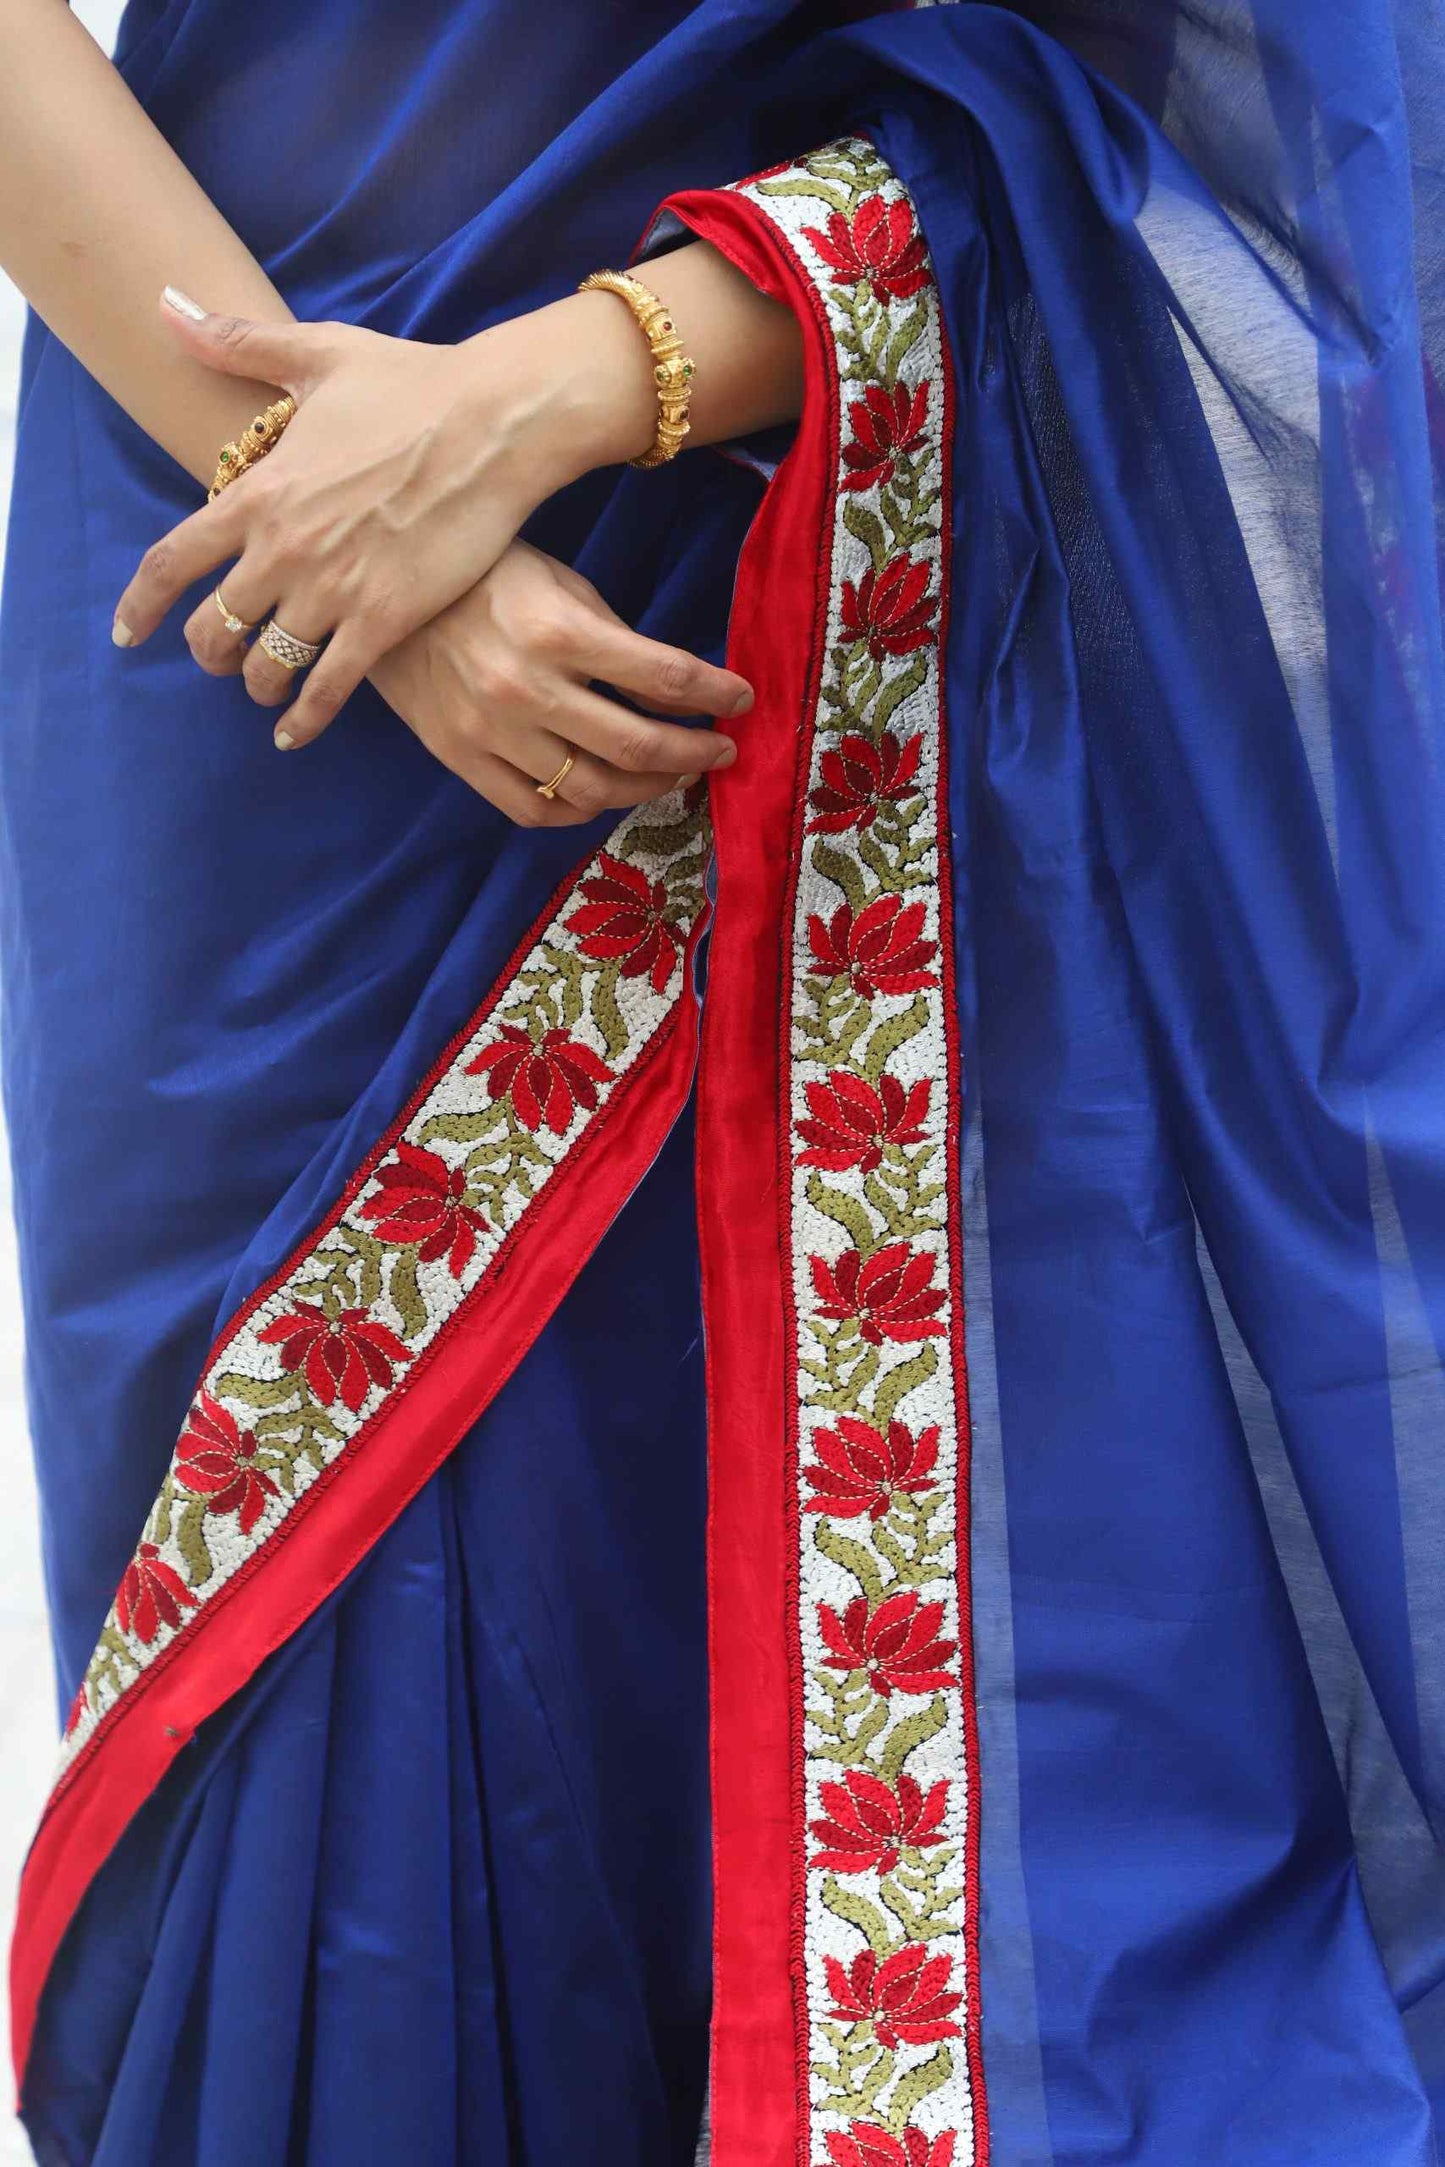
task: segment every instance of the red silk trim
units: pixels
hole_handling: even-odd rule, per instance
[[[752,206],[736,195],[682,195],[668,207],[739,266],[760,289],[790,303],[807,327],[805,418],[752,527],[739,563],[727,662],[758,688],[738,764],[713,790],[719,897],[704,1016],[698,1104],[698,1197],[710,1422],[709,1585],[714,1883],[714,2027],[710,2110],[714,2167],[790,2167],[807,2145],[807,2036],[798,1909],[803,1831],[796,1610],[796,1424],[791,1392],[787,1145],[788,1003],[789,901],[800,847],[806,788],[806,735],[799,725],[816,696],[824,636],[838,400],[831,345],[817,292]]]
[[[239,1690],[356,1566],[458,1443],[517,1366],[655,1157],[684,1104],[696,1063],[697,1011],[690,984],[696,929],[682,961],[682,991],[670,1016],[496,1259],[501,1269],[485,1278],[376,1418],[363,1451],[334,1459],[299,1500],[278,1534],[208,1601],[195,1626],[224,1617],[224,1634],[192,1632],[170,1643],[139,1677],[56,1783],[27,1858],[19,1892],[10,1968],[12,2055],[20,2093],[41,1996],[55,1953],[89,1886],[134,1815],[201,1724]],[[501,1000],[541,931],[554,923],[575,889],[575,877],[564,885],[516,950],[504,974],[352,1178],[328,1217],[227,1325],[207,1369],[355,1201],[416,1111]]]
[[[719,890],[699,1073],[697,1160],[710,1419],[709,1581],[714,1872],[714,2009],[710,2112],[713,2167],[811,2167],[817,2152],[810,2069],[803,1654],[800,1634],[797,1325],[793,1275],[790,945],[807,828],[809,762],[832,600],[834,492],[844,429],[837,349],[818,277],[760,205],[732,192],[680,195],[664,207],[732,260],[756,286],[792,307],[805,327],[805,407],[796,438],[752,528],[739,564],[727,661],[759,689],[741,762],[712,789]],[[969,2167],[987,2167],[989,2151],[980,2024],[978,1739],[970,1625],[967,1416],[959,1194],[961,1080],[957,1035],[942,670],[937,725],[938,900],[946,1091],[953,1369],[958,1421],[958,1636],[968,1809],[963,1875]],[[940,653],[946,648],[953,393],[946,346],[940,354],[942,526]]]

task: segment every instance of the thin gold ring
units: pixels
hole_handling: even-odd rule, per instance
[[[247,621],[242,619],[232,611],[222,595],[221,589],[218,585],[213,592],[213,599],[224,621],[228,632],[239,637],[255,629],[255,625],[261,621]]]
[[[576,755],[570,752],[548,783],[536,785],[537,794],[550,801],[555,799],[558,790],[574,766]]]

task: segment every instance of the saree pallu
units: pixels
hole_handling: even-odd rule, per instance
[[[729,775],[593,832],[516,835],[437,769],[366,695],[303,762],[274,762],[235,686],[197,683],[174,630],[121,666],[103,645],[108,601],[181,488],[61,353],[37,336],[27,373],[3,659],[8,1085],[66,1749],[23,1886],[13,1972],[23,2109],[42,2162],[689,2161],[705,2114],[716,2167],[1427,2166],[1441,2108],[1441,1347],[1445,1324],[1445,902],[1437,504],[1439,51],[1428,11],[1071,7],[1049,12],[644,6],[549,18],[541,53],[520,8],[251,14],[240,56],[221,7],[170,3],[131,18],[121,57],[137,90],[300,310],[446,337],[549,296],[650,228],[649,248],[698,231],[800,315],[809,385],[795,441],[574,491],[536,529],[647,629],[727,653],[759,691]],[[477,119],[497,81],[527,85],[487,129]]]

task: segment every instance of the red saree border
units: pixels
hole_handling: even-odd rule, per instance
[[[720,893],[699,1083],[699,1194],[711,1433],[710,1584],[716,1977],[710,2126],[716,2167],[911,2167],[986,2167],[989,2151],[980,2027],[978,1742],[971,1645],[957,1045],[943,680],[954,396],[936,293],[910,200],[869,144],[852,138],[724,194],[675,199],[673,210],[807,325],[805,416],[740,562],[729,661],[759,687],[746,760],[715,792]],[[891,1343],[892,1366],[873,1364],[868,1341]],[[916,1436],[898,1409],[923,1414]]]
[[[698,1030],[692,959],[707,916],[702,884],[707,821],[681,794],[630,816],[557,890],[486,997],[349,1180],[330,1212],[232,1318],[214,1346],[168,1476],[67,1724],[66,1754],[22,1873],[11,1959],[12,2052],[20,2092],[49,1965],[97,1870],[185,1744],[343,1580],[447,1456],[521,1360],[660,1148],[691,1088]],[[524,1175],[484,1196],[434,1148],[450,1124],[464,1140],[500,1128]],[[329,1433],[308,1481],[301,1447],[287,1469],[286,1398],[309,1401],[314,1434]],[[264,1441],[242,1427],[223,1402],[248,1392],[274,1425]],[[218,1573],[213,1514],[220,1512],[242,1553]],[[179,1558],[153,1539],[189,1509],[193,1521]],[[332,1285],[306,1284],[340,1230],[362,1247],[331,1252]],[[270,1378],[225,1369],[248,1352],[275,1350]],[[184,1577],[199,1532],[205,1566],[199,1593]],[[547,984],[548,964],[566,955],[565,985]],[[358,1281],[363,1303],[349,1308],[336,1291]]]
[[[713,2167],[781,2167],[800,2158],[807,2139],[807,2020],[801,1992],[801,1931],[796,1915],[797,1843],[802,1824],[793,1558],[796,1551],[786,1321],[780,1290],[786,1275],[786,1124],[779,1133],[776,1105],[788,1071],[785,928],[805,796],[806,742],[800,723],[816,696],[827,616],[828,529],[838,406],[826,319],[816,287],[739,194],[682,195],[667,207],[736,263],[760,289],[788,302],[807,324],[805,412],[795,441],[751,528],[738,567],[727,661],[758,688],[743,759],[714,796],[720,938],[712,944],[698,1089],[698,1197],[710,1433],[709,1494],[710,1746],[714,1873],[714,2005],[710,2115]]]

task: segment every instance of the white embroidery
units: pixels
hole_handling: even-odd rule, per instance
[[[171,1642],[194,1628],[217,1593],[273,1537],[325,1469],[347,1451],[364,1450],[371,1425],[410,1369],[478,1289],[506,1242],[679,1003],[684,949],[702,910],[706,821],[679,793],[628,816],[587,864],[560,909],[331,1228],[305,1245],[283,1279],[213,1352],[138,1552],[124,1579],[66,1728],[62,1773],[85,1747],[106,1715]]]
[[[743,190],[781,231],[823,293],[842,371],[842,420],[825,665],[812,737],[810,813],[793,919],[793,1270],[798,1338],[800,1639],[808,1714],[804,1747],[809,1834],[805,1935],[815,2158],[903,2167],[970,2167],[977,2150],[966,2030],[975,1988],[967,1932],[970,1779],[956,1544],[965,1507],[953,1358],[956,1211],[949,1209],[949,1087],[939,868],[944,367],[938,300],[906,193],[868,143],[850,139]],[[857,1503],[878,1467],[877,1518]],[[884,792],[848,824],[849,797]],[[847,1158],[872,1121],[881,1141]]]

